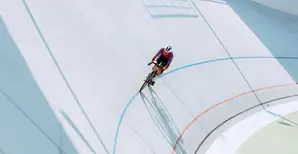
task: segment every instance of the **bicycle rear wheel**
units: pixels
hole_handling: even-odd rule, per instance
[[[146,81],[145,81],[139,91],[140,92],[147,86],[148,82]]]
[[[148,85],[151,80],[152,82],[152,80],[155,75],[156,71],[154,71],[150,73],[143,84],[139,91],[140,92]]]

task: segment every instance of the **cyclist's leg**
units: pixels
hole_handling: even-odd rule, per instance
[[[152,68],[152,71],[156,69],[157,66],[155,64]]]
[[[157,76],[159,76],[163,73],[164,69],[168,62],[167,58],[166,60],[165,58],[161,63],[161,67],[163,68],[159,68],[159,70],[157,74]]]
[[[163,61],[163,60],[162,56],[160,56],[156,59],[156,63],[159,64]],[[155,64],[152,68],[152,70],[155,70],[157,66]]]
[[[161,66],[160,64],[161,68],[159,68],[157,73],[156,76],[160,76],[163,72],[163,68],[166,67],[162,64]]]
[[[160,76],[162,73],[163,75],[163,72],[167,70],[166,66],[168,65],[166,64],[165,64],[162,69],[161,72]]]
[[[161,76],[162,71],[162,69],[164,66],[163,62],[164,64],[164,59],[161,58],[161,59],[157,61],[157,63],[160,67],[161,65],[161,69],[159,66],[158,68],[154,78],[152,80],[150,84],[152,86],[154,86],[155,82],[155,77],[159,76],[160,74]],[[157,66],[155,64],[154,70]]]
[[[159,68],[157,74],[156,72],[156,76],[160,76],[162,73],[162,68]]]

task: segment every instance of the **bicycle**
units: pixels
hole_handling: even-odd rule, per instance
[[[156,77],[156,73],[158,72],[159,68],[162,69],[162,67],[160,66],[161,65],[154,62],[150,62],[148,65],[148,66],[152,64],[156,65],[157,67],[153,70],[152,71],[147,77],[146,80],[143,81],[145,81],[139,91],[140,93],[148,84],[149,86],[149,83],[153,82],[152,79]]]

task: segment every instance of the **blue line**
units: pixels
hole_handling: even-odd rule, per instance
[[[151,8],[174,8],[189,9],[194,9],[191,7],[177,6],[163,5],[147,5],[144,7]]]
[[[233,60],[244,59],[298,59],[298,57],[285,57],[281,56],[277,57],[271,56],[248,56],[244,57],[237,57],[227,58],[223,58],[211,60],[204,61],[186,65],[175,69],[168,72],[160,76],[159,78],[161,78],[167,75],[177,71],[183,69],[194,66],[208,63],[221,61],[230,60],[235,59]]]
[[[240,57],[222,58],[216,59],[199,62],[191,64],[186,65],[175,69],[168,72],[162,75],[158,78],[156,79],[159,79],[165,76],[175,72],[179,70],[188,68],[193,66],[205,64],[209,63],[223,61],[227,60],[250,59],[298,59],[298,57],[287,57],[281,56],[277,57],[271,56],[247,56],[245,57]],[[117,141],[118,139],[120,128],[121,125],[125,114],[127,112],[128,108],[131,104],[138,94],[137,92],[126,105],[123,111],[119,120],[117,128],[116,135],[114,139],[114,147],[113,154],[116,154]]]
[[[192,14],[161,14],[155,15],[151,14],[151,17],[154,18],[196,18],[199,16]]]
[[[113,154],[116,154],[116,150],[118,137],[120,129],[120,127],[122,123],[124,116],[124,115],[128,109],[128,108],[132,102],[136,97],[139,93],[136,93],[126,105],[122,113],[118,123],[116,134],[114,141],[114,145]]]

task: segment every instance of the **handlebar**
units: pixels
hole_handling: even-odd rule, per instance
[[[160,68],[163,68],[156,63],[152,61],[149,63],[147,64],[149,65],[153,64]]]

